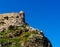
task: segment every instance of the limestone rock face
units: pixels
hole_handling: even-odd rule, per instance
[[[30,26],[25,22],[25,17],[24,19],[25,16],[23,11],[18,12],[20,13],[10,13],[0,14],[0,47],[52,47],[51,43],[50,42],[47,38],[47,37],[44,36],[43,32],[34,28],[33,28]]]

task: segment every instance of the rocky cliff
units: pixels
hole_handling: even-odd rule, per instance
[[[20,13],[10,13],[0,14],[0,47],[52,47],[51,43],[50,42],[47,38],[47,37],[44,36],[43,32],[34,28],[33,28],[30,26],[25,22],[25,17],[24,19],[25,15],[23,11],[18,12]]]

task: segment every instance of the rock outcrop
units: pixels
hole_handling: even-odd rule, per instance
[[[51,43],[50,42],[47,38],[47,37],[44,36],[43,32],[34,28],[33,28],[26,23],[25,20],[25,15],[23,11],[18,12],[20,13],[10,13],[0,14],[0,47],[52,47]]]

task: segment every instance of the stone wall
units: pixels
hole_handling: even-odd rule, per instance
[[[6,29],[7,30],[10,25],[15,26],[22,26],[24,23],[23,19],[24,21],[24,14],[22,10],[20,13],[10,13],[0,14],[0,31],[3,31],[1,30]]]

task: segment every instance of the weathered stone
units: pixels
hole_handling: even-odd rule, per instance
[[[0,44],[1,42],[0,47],[10,47],[8,46],[13,47],[52,47],[52,46],[50,42],[47,38],[48,37],[45,37],[43,32],[37,29],[33,28],[30,26],[25,22],[25,15],[23,11],[18,12],[20,13],[12,13],[0,14]],[[11,39],[10,40],[10,38],[11,38]],[[9,40],[9,41],[8,42],[8,40]]]
[[[24,15],[25,14],[21,12],[20,14],[18,13],[12,13],[0,14],[0,21],[5,23],[6,24],[1,24],[0,22],[1,27],[0,25],[0,30],[1,32],[3,28],[7,29],[7,27],[11,26],[9,25],[21,26],[25,23],[24,22],[23,19],[24,18],[23,14]],[[22,15],[23,16],[23,17],[22,19]],[[17,17],[18,17],[18,18],[17,19]],[[8,19],[7,20],[7,18],[8,18]],[[3,19],[3,20],[2,21],[2,19]]]

